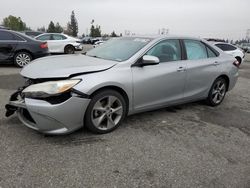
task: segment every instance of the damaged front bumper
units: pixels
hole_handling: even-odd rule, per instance
[[[70,97],[66,99],[57,103],[51,103],[45,100],[39,99],[25,98],[22,94],[21,89],[11,95],[9,103],[5,106],[6,108],[6,116],[8,117],[16,112],[19,119],[24,125],[32,129],[40,132],[46,134],[65,134],[70,133],[80,128],[84,125],[84,115],[90,101],[90,98],[85,98],[81,96],[75,95],[70,95]]]

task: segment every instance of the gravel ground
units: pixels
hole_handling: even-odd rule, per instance
[[[209,107],[201,102],[192,103],[131,116],[126,119],[122,126],[112,133],[104,135],[95,135],[83,129],[66,136],[45,136],[23,126],[15,116],[8,119],[4,117],[4,106],[9,96],[24,80],[18,75],[19,69],[8,66],[0,66],[0,188],[17,187],[109,187],[197,187],[215,187],[250,188],[250,63],[245,63],[240,70],[240,78],[234,90],[228,93],[223,104],[215,108]]]

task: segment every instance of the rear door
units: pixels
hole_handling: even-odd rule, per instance
[[[13,57],[17,43],[17,41],[15,37],[12,33],[7,31],[1,30],[0,33],[0,61],[3,61],[11,59]]]
[[[187,59],[186,63],[187,67],[187,77],[184,94],[184,99],[187,100],[194,100],[207,97],[209,91],[212,84],[216,78],[220,75],[221,69],[220,61],[215,52],[212,48],[200,41],[196,40],[191,40],[187,39],[189,40],[183,40],[184,45],[186,50]]]
[[[67,39],[66,37],[60,34],[52,34],[51,47],[54,52],[59,53],[64,53],[64,49],[65,47],[68,43],[66,39]]]

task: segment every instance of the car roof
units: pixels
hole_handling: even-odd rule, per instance
[[[164,39],[187,39],[196,40],[200,40],[205,41],[201,38],[188,36],[172,35],[166,34],[168,35],[139,35],[127,36],[123,36],[124,38],[128,37],[129,38],[147,38],[152,40],[157,39],[155,40],[159,39],[157,40]]]

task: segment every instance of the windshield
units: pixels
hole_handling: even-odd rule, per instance
[[[126,60],[133,56],[133,55],[145,46],[152,40],[148,38],[137,38],[127,37],[123,37],[121,38],[115,38],[108,41],[104,43],[100,46],[97,48],[91,50],[85,55],[89,56],[108,60],[112,60],[121,62]]]

